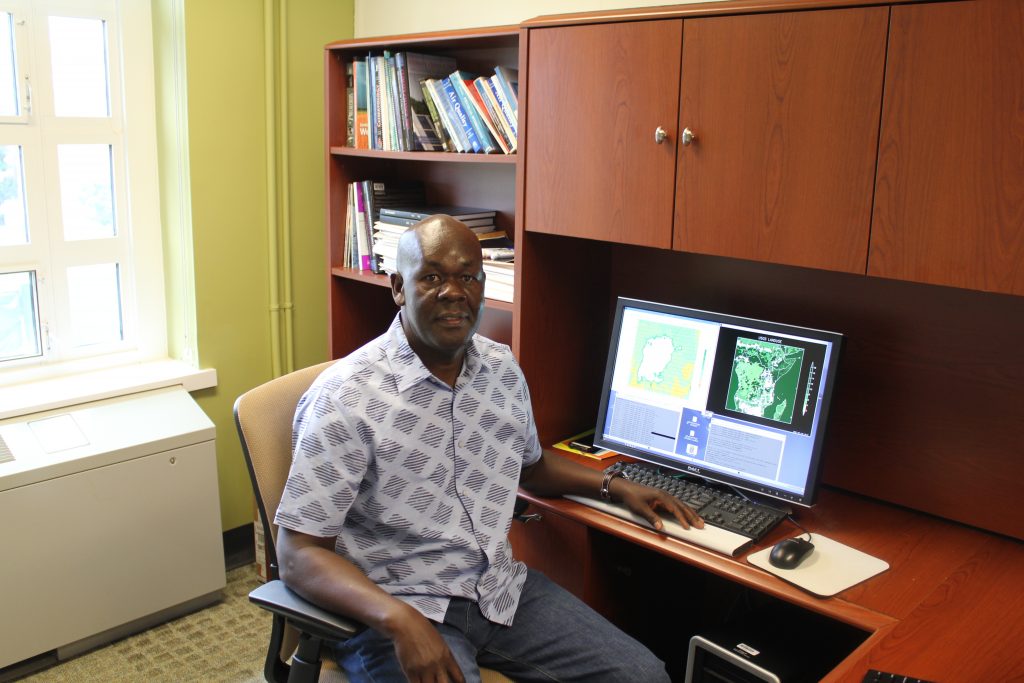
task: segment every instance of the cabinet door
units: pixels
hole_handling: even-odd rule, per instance
[[[679,129],[689,128],[697,138],[689,145],[680,145],[674,247],[679,250],[859,273],[865,273],[881,97],[888,8],[878,7],[691,19],[685,21]]]
[[[893,7],[869,266],[872,275],[1020,295],[1024,294],[1024,25],[1024,7],[1021,2],[979,1]]]
[[[526,230],[664,248],[670,248],[675,157],[675,140],[682,27],[680,20],[534,29],[529,32],[526,117],[524,226]],[[660,144],[654,139],[657,127],[664,128],[667,136]]]

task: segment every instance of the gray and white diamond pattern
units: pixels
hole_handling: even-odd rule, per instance
[[[430,619],[442,621],[450,596],[477,600],[485,616],[498,623],[511,623],[526,574],[525,566],[513,560],[507,538],[521,468],[538,460],[540,453],[525,381],[508,348],[477,335],[469,347],[465,365],[454,391],[431,375],[411,350],[397,317],[387,333],[325,371],[299,403],[295,427],[294,462],[275,521],[281,526],[320,537],[337,537],[336,549],[390,593],[410,602]]]

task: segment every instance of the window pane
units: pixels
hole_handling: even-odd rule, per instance
[[[101,144],[58,144],[58,158],[61,194],[61,203],[65,240],[99,239],[113,237],[116,233],[113,217],[113,184],[110,146]]]
[[[13,29],[13,16],[6,12],[0,12],[0,116],[19,116],[19,102],[17,92],[17,79],[15,65],[15,53]]]
[[[49,17],[49,25],[55,114],[59,116],[76,117],[109,117],[109,96],[105,28],[104,20],[61,17]]]
[[[0,361],[39,356],[42,352],[38,314],[36,303],[35,271],[0,273]]]
[[[21,147],[17,145],[0,145],[0,246],[27,244],[29,240],[26,213],[24,183],[23,160]]]
[[[120,341],[123,337],[122,310],[118,263],[109,263],[84,266],[69,267],[67,271],[72,334],[71,344],[77,347],[101,343]]]

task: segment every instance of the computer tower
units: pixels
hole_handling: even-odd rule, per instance
[[[727,624],[701,630],[690,639],[685,679],[685,683],[816,683],[864,639],[864,633],[847,625],[786,605],[776,604],[745,612]]]
[[[689,645],[685,683],[793,683],[800,679],[793,669],[798,668],[797,660],[790,658],[796,653],[789,653],[789,658],[778,650],[775,645],[766,646],[757,640],[738,638],[726,631],[713,634],[692,636]],[[748,640],[757,644],[751,646]]]

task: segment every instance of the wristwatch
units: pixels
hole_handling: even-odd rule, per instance
[[[611,501],[610,485],[613,479],[623,474],[622,470],[613,470],[605,473],[600,490],[600,496],[602,500]]]

